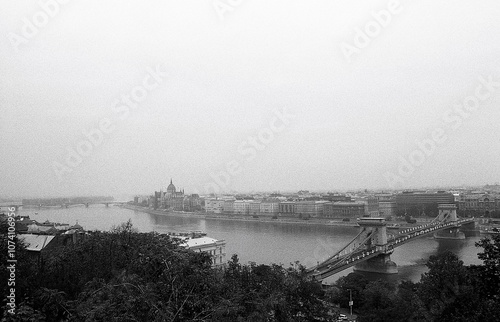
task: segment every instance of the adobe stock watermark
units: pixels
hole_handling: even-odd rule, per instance
[[[81,134],[85,137],[77,143],[74,147],[66,147],[67,152],[63,162],[54,161],[52,165],[53,170],[59,182],[63,181],[64,175],[70,173],[83,162],[84,158],[88,157],[94,149],[102,144],[106,135],[110,135],[116,128],[117,120],[123,121],[129,117],[130,111],[139,108],[141,103],[145,101],[151,91],[159,87],[167,76],[166,72],[162,70],[163,66],[158,65],[153,68],[148,67],[146,75],[143,78],[141,83],[129,90],[127,94],[121,95],[121,99],[115,99],[112,104],[111,108],[117,119],[112,119],[105,117],[99,120],[97,126],[88,130],[83,130]]]
[[[344,42],[340,43],[340,48],[348,63],[352,63],[352,55],[358,54],[372,42],[372,40],[379,36],[383,29],[387,28],[393,19],[393,17],[401,12],[403,8],[400,4],[398,0],[392,0],[387,5],[387,10],[383,9],[376,12],[372,10],[371,15],[373,19],[365,23],[363,29],[355,28],[354,31],[355,31],[352,44]]]
[[[417,147],[408,154],[406,158],[400,155],[398,156],[399,164],[397,171],[393,172],[388,171],[383,176],[392,189],[396,188],[398,184],[404,185],[406,179],[410,177],[415,172],[417,168],[423,165],[425,161],[433,155],[437,147],[444,144],[448,139],[447,133],[451,130],[456,131],[461,127],[466,119],[479,110],[480,104],[491,97],[496,91],[500,90],[500,82],[494,81],[492,76],[485,78],[481,76],[478,78],[479,84],[475,89],[474,94],[465,97],[461,103],[455,104],[453,109],[450,109],[445,112],[442,118],[444,125],[436,128],[425,139],[414,141]]]
[[[227,162],[224,168],[219,171],[209,173],[209,175],[212,180],[204,184],[202,190],[207,194],[213,193],[218,194],[229,189],[233,177],[243,172],[242,164],[247,163],[254,160],[259,152],[264,150],[275,140],[276,134],[281,133],[291,122],[295,115],[289,113],[285,107],[281,111],[277,110],[274,111],[274,116],[269,122],[267,126],[260,129],[252,136],[248,136],[246,140],[242,141],[237,148],[237,151],[240,157],[237,159],[233,159]]]
[[[6,284],[9,288],[6,289],[8,296],[7,294],[6,300],[7,304],[6,305],[9,309],[6,311],[10,314],[14,315],[16,312],[16,266],[17,262],[16,255],[16,242],[17,238],[15,228],[15,218],[16,214],[15,211],[15,207],[9,207],[8,210],[7,220],[8,224],[7,239],[7,265],[6,269],[8,272],[8,279]]]
[[[225,19],[225,15],[228,13],[233,11],[245,1],[243,0],[214,0],[212,4],[220,20],[222,21]]]
[[[22,25],[19,33],[10,32],[7,36],[9,39],[13,48],[17,51],[19,51],[19,47],[28,43],[30,39],[31,39],[38,35],[41,30],[61,12],[61,5],[65,5],[71,1],[69,0],[39,0],[37,5],[41,8],[30,17],[32,18],[24,17],[22,20]]]

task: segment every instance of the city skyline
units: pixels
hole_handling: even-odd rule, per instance
[[[304,188],[296,190],[259,190],[237,191],[224,191],[216,194],[212,193],[203,194],[200,196],[246,195],[269,195],[273,194],[292,195],[302,192],[307,192],[311,194],[353,194],[361,193],[374,194],[387,193],[392,194],[407,191],[412,191],[416,192],[421,191],[480,191],[485,192],[487,187],[494,187],[494,191],[500,191],[500,183],[488,183],[481,185],[439,186],[408,187],[397,189],[370,189],[361,187],[352,189],[325,189],[313,190]],[[93,197],[103,197],[96,195],[60,195],[40,194],[38,195],[0,195],[0,200],[17,200],[35,198],[35,199],[68,198]],[[153,196],[155,190],[164,191],[168,190],[166,185],[159,187],[154,187],[149,191],[139,191],[123,194],[106,194],[106,196],[111,196],[120,201],[130,200],[135,196]],[[198,193],[190,191],[189,186],[185,196]],[[186,190],[185,186],[180,190]]]

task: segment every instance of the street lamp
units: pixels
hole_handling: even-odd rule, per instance
[[[350,315],[352,316],[353,313],[352,312],[353,301],[352,300],[352,293],[351,289],[349,289],[350,295],[349,305],[350,307]]]

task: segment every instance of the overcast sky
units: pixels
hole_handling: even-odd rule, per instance
[[[500,2],[495,0],[411,1],[210,0],[114,1],[24,1],[0,0],[0,149],[2,156],[0,171],[0,196],[52,196],[150,193],[168,185],[171,176],[176,186],[188,192],[237,191],[337,190],[360,188],[385,188],[500,183]],[[83,133],[94,133],[90,140]]]

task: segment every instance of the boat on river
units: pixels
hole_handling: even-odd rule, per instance
[[[496,226],[480,226],[479,228],[480,234],[488,234],[492,235],[493,234],[500,234],[500,227]]]

